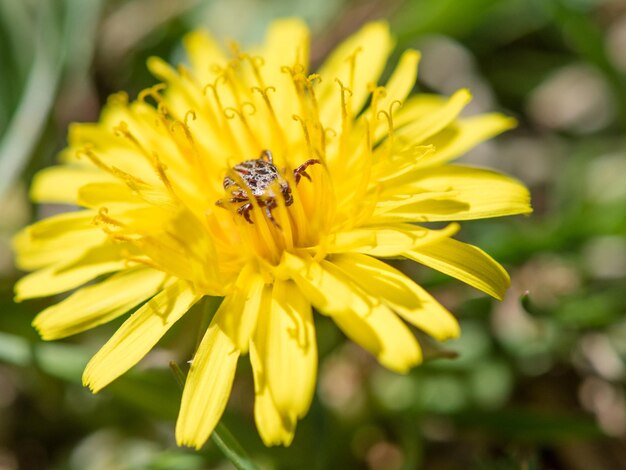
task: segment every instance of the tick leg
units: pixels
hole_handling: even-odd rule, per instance
[[[272,223],[275,227],[279,229],[281,228],[279,224],[277,222],[273,215],[272,210],[277,207],[277,203],[273,200],[272,200],[264,206],[264,209],[267,217]]]
[[[252,203],[249,202],[245,204],[238,208],[237,212],[241,215],[243,215],[243,216],[248,223],[253,224],[253,222],[250,217],[250,211],[251,211],[253,207]]]
[[[273,163],[273,156],[270,150],[266,149],[263,149],[260,154],[259,159],[266,161],[270,163]]]
[[[310,175],[305,171],[308,167],[314,164],[320,164],[321,162],[316,159],[309,159],[302,164],[294,170],[294,176],[296,184],[298,184],[302,176],[306,178],[311,181]]]
[[[228,203],[237,203],[244,202],[248,201],[248,198],[234,197],[230,198],[224,198],[220,199],[215,202],[216,205],[222,207]]]

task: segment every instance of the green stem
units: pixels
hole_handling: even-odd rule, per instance
[[[228,460],[239,470],[256,470],[257,468],[253,463],[245,450],[224,424],[218,423],[211,436],[212,440]],[[185,374],[176,362],[170,361],[170,367],[177,382],[182,390],[184,386],[186,378]]]

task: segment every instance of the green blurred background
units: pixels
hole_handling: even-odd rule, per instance
[[[145,69],[146,58],[156,54],[174,63],[182,61],[181,37],[192,28],[207,27],[219,38],[235,38],[244,43],[258,41],[272,18],[289,15],[304,16],[313,31],[312,55],[315,66],[335,44],[368,20],[386,18],[398,40],[394,61],[407,46],[423,51],[418,90],[448,94],[461,87],[469,87],[475,96],[466,113],[498,110],[519,118],[519,128],[476,148],[462,160],[501,169],[524,181],[533,191],[533,216],[464,223],[461,238],[481,246],[510,269],[513,287],[501,303],[432,271],[406,262],[399,265],[427,288],[461,319],[463,337],[439,346],[425,339],[429,361],[404,377],[388,372],[346,339],[325,318],[317,317],[320,363],[317,395],[290,448],[265,448],[256,434],[252,416],[253,383],[247,358],[242,361],[224,422],[260,468],[477,469],[626,469],[626,38],[626,0],[292,0],[125,0],[0,0],[0,469],[196,469],[233,467],[211,441],[199,453],[175,447],[173,432],[180,392],[167,364],[173,359],[183,364],[196,337],[201,313],[194,312],[177,326],[139,366],[95,397],[80,385],[81,368],[120,322],[56,343],[42,343],[30,325],[35,314],[56,299],[13,303],[12,287],[17,277],[10,248],[10,236],[25,224],[60,210],[54,206],[34,207],[27,198],[29,182],[36,171],[51,164],[64,144],[68,122],[95,120],[108,94],[122,89],[132,95],[156,82]]]

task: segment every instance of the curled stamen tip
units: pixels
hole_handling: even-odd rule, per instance
[[[248,115],[254,115],[256,112],[256,108],[254,104],[250,102],[246,101],[247,102],[243,102],[241,106],[241,109],[242,115],[246,108],[250,110],[249,111]]]
[[[138,94],[138,100],[144,102],[148,96],[154,97],[155,101],[159,101],[161,98],[159,94],[160,91],[164,90],[168,86],[164,83],[159,83],[143,90]]]
[[[157,112],[163,116],[166,117],[169,115],[170,115],[168,108],[161,102],[159,102],[157,106]]]
[[[401,100],[396,99],[391,102],[389,106],[389,113],[393,115],[393,111],[394,105],[398,105],[398,109],[402,107],[403,104]]]
[[[346,87],[340,79],[336,77],[335,80],[340,86],[342,93],[343,93],[347,92],[351,97],[353,95],[352,90],[348,87]]]
[[[379,110],[377,113],[377,119],[381,120],[385,119],[388,120],[390,119],[390,115],[387,111],[383,110]]]
[[[178,64],[177,66],[177,70],[180,75],[184,78],[188,79],[190,78],[190,74],[188,68],[183,64]]]
[[[318,83],[318,84],[322,82],[323,80],[320,74],[316,73],[311,73],[313,74],[308,75],[307,80],[312,86],[314,83],[314,82]]]
[[[120,121],[118,125],[113,127],[114,134],[117,136],[125,136],[129,134],[129,129],[128,124],[124,121]]]
[[[191,116],[191,120],[195,121],[197,116],[194,110],[188,110],[185,115],[184,118],[184,122],[185,126],[188,126],[189,119]]]
[[[215,85],[210,83],[204,86],[202,92],[203,96],[206,96],[207,89],[211,89],[214,93],[215,91]]]
[[[236,40],[232,39],[228,39],[226,42],[226,46],[229,51],[233,56],[238,57],[243,53],[240,52],[241,48],[239,44]]]

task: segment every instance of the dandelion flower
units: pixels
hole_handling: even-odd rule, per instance
[[[59,339],[98,326],[136,309],[87,365],[82,381],[96,393],[141,360],[177,320],[204,296],[224,297],[191,361],[176,428],[178,444],[200,448],[209,437],[226,407],[239,357],[249,353],[255,381],[255,422],[266,445],[291,444],[298,419],[306,415],[315,389],[317,365],[316,337],[312,309],[331,318],[346,336],[373,354],[383,366],[403,374],[423,360],[410,324],[440,341],[459,336],[457,320],[420,286],[379,258],[405,257],[449,275],[500,299],[510,282],[506,270],[480,249],[453,239],[459,221],[531,212],[527,189],[517,181],[493,171],[448,163],[475,145],[515,125],[513,120],[498,114],[458,117],[471,95],[464,89],[447,98],[431,95],[409,96],[416,78],[419,52],[406,50],[384,86],[377,85],[394,44],[386,23],[370,23],[343,42],[314,74],[309,71],[309,31],[299,19],[288,19],[272,23],[263,46],[244,52],[235,43],[224,49],[206,32],[193,32],[184,39],[189,63],[175,69],[156,57],[147,66],[162,83],[143,91],[133,103],[116,94],[108,102],[98,123],[71,125],[68,148],[61,153],[61,164],[38,173],[31,190],[35,201],[77,205],[82,208],[34,223],[14,239],[19,268],[32,271],[16,284],[17,300],[54,295],[84,286],[38,315],[33,324],[45,340]],[[451,221],[445,228],[431,229],[419,223]]]

